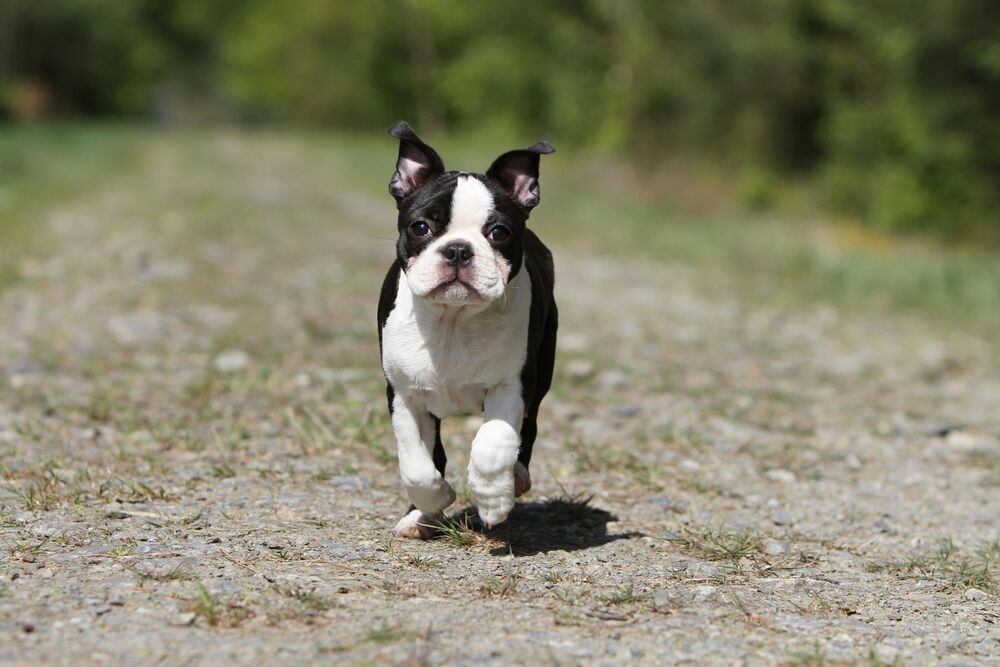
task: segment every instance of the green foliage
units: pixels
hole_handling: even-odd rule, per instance
[[[751,208],[769,208],[780,198],[780,182],[803,175],[820,184],[830,205],[884,231],[933,232],[949,238],[1000,240],[1000,32],[1000,6],[985,0],[847,2],[842,0],[752,0],[741,2],[606,0],[507,2],[428,0],[299,0],[293,4],[276,0],[8,0],[0,5],[0,114],[75,113],[307,123],[376,130],[401,117],[428,129],[494,129],[531,138],[542,133],[564,144],[627,152],[653,164],[680,154],[722,163],[746,176],[738,188]]]

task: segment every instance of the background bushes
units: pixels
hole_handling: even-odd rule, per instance
[[[84,116],[313,124],[375,131],[404,116],[427,130],[492,127],[529,136],[542,133],[562,142],[595,149],[626,152],[646,161],[687,155],[746,170],[757,185],[804,179],[819,184],[826,203],[880,229],[997,242],[1000,230],[1000,6],[988,0],[879,0],[866,2],[844,0],[646,1],[614,0],[505,2],[432,0],[295,0],[6,0],[0,4],[0,108],[7,118]],[[765,188],[753,186],[755,205],[766,205],[772,199]]]

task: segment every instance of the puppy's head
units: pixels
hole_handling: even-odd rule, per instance
[[[549,143],[540,142],[526,149],[509,151],[496,159],[485,174],[446,171],[437,152],[422,141],[408,124],[399,121],[388,133],[400,141],[396,169],[388,187],[399,208],[397,254],[409,286],[415,295],[435,302],[456,306],[488,303],[500,298],[521,267],[523,254],[522,241],[529,213],[539,202],[539,156],[555,151]]]

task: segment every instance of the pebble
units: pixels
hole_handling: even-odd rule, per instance
[[[174,615],[169,621],[170,625],[178,627],[184,627],[192,625],[196,618],[196,614],[193,612],[184,612]]]
[[[978,601],[987,599],[990,596],[982,590],[975,588],[968,588],[964,594],[964,598],[969,601]]]
[[[771,481],[784,484],[793,483],[797,480],[795,473],[786,469],[777,468],[766,471],[766,477]]]
[[[714,578],[721,577],[723,573],[719,567],[708,563],[695,562],[689,564],[687,571],[690,576],[694,578]]]
[[[618,404],[611,408],[612,413],[616,416],[624,418],[630,418],[635,416],[639,413],[639,409],[637,406],[630,404]]]
[[[362,491],[369,485],[362,479],[355,475],[338,475],[330,478],[329,482],[341,491],[350,492]]]
[[[778,526],[782,526],[791,525],[793,521],[790,515],[784,512],[778,512],[772,515],[771,519],[774,524]]]
[[[226,373],[234,373],[246,370],[250,362],[250,357],[246,352],[236,349],[232,349],[221,352],[214,358],[213,363],[214,368],[219,372]]]
[[[780,556],[788,553],[789,549],[789,545],[785,542],[776,540],[765,540],[763,544],[763,548],[766,555],[771,556]]]
[[[109,613],[111,610],[111,605],[107,604],[100,604],[94,608],[94,614],[100,616]]]
[[[653,593],[651,600],[653,607],[658,610],[662,610],[671,607],[673,604],[673,597],[669,591],[663,590],[658,590]]]

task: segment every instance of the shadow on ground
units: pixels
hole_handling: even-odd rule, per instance
[[[479,522],[474,506],[466,507],[455,515],[470,518],[470,527],[504,543],[490,551],[495,555],[530,556],[557,550],[574,551],[601,546],[618,540],[642,537],[643,533],[634,531],[608,534],[608,523],[619,519],[611,513],[590,504],[591,498],[549,499],[539,502],[517,503],[505,523],[488,530]]]

